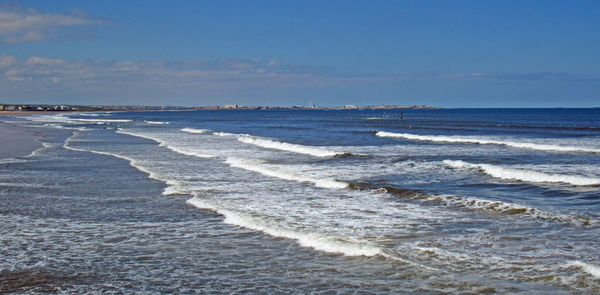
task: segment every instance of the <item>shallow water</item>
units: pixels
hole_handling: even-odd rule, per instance
[[[1,275],[6,278],[31,277],[29,285],[15,278],[0,286],[4,290],[90,292],[205,292],[209,293],[361,291],[383,293],[428,293],[491,292],[563,294],[600,292],[600,255],[596,248],[600,241],[600,113],[597,109],[515,110],[407,110],[399,111],[317,110],[215,111],[73,114],[14,118],[10,120],[40,133],[45,147],[28,157],[0,163],[1,232]]]

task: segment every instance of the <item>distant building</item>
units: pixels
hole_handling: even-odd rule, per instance
[[[347,105],[343,108],[348,109],[357,109],[360,108],[356,105]]]
[[[224,106],[224,109],[237,109],[238,107],[238,105],[236,104],[228,104]]]

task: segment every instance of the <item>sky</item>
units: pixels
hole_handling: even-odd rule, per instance
[[[67,1],[0,1],[0,103],[17,103],[204,106],[229,104],[282,106],[315,104],[319,106],[362,105],[428,105],[459,108],[496,107],[600,107],[600,1],[341,1],[150,1]]]

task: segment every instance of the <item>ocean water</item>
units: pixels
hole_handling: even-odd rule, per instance
[[[27,156],[0,160],[0,279],[0,290],[33,293],[63,292],[192,293],[318,293],[338,292],[443,294],[447,293],[600,294],[600,109],[451,109],[447,110],[247,110],[97,113],[71,113],[1,118],[8,123],[28,127],[39,136],[43,147]]]

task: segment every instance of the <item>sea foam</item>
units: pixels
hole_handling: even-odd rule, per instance
[[[196,134],[201,134],[206,133],[211,131],[207,129],[198,129],[186,127],[186,128],[179,129],[184,132]]]
[[[454,168],[460,168],[477,169],[493,177],[510,180],[515,180],[529,182],[563,183],[580,186],[600,185],[600,179],[581,176],[548,173],[519,169],[507,168],[495,165],[487,164],[473,164],[462,161],[444,160],[443,163]]]
[[[189,156],[192,156],[200,158],[210,158],[215,157],[212,155],[198,152],[192,148],[186,148],[178,146],[168,141],[155,137],[147,135],[124,130],[119,128],[116,132],[122,134],[151,140],[159,143],[159,146],[164,147],[174,152]]]
[[[382,250],[378,247],[338,237],[331,237],[317,233],[296,231],[272,224],[270,224],[259,218],[243,213],[218,207],[197,197],[187,200],[187,203],[198,208],[210,210],[222,215],[226,218],[223,222],[245,228],[262,232],[272,236],[295,240],[301,246],[329,253],[342,254],[348,256],[369,256],[382,255]]]
[[[591,275],[597,279],[600,279],[600,267],[595,265],[590,264],[579,261],[572,261],[567,264],[567,266],[573,266],[581,268],[583,270]]]
[[[109,152],[91,150],[73,147],[71,143],[75,138],[81,134],[81,132],[74,132],[73,135],[66,139],[63,145],[64,148],[69,150],[81,152],[87,152],[95,154],[103,155],[121,159],[127,161],[129,165],[138,170],[148,175],[148,178],[154,179],[163,182],[168,185],[163,191],[162,195],[171,195],[175,193],[175,188],[179,183],[175,181],[167,179],[163,177],[151,170],[142,165],[141,165],[139,161],[133,158]]]
[[[308,182],[313,184],[318,187],[334,189],[341,189],[348,188],[349,184],[332,178],[314,178],[286,169],[272,165],[268,165],[261,161],[234,157],[229,157],[226,161],[230,166],[256,172],[270,177],[274,177],[286,180],[290,180],[300,182]]]
[[[132,120],[128,119],[86,119],[74,118],[70,118],[66,117],[70,120],[81,122],[101,123],[121,123],[132,122]]]
[[[239,137],[238,140],[244,143],[250,144],[266,148],[287,151],[296,153],[305,154],[317,157],[330,157],[342,154],[319,147],[308,146],[277,141],[269,139],[255,137],[253,136],[248,136],[244,135]]]
[[[150,124],[161,125],[165,125],[169,124],[169,122],[163,121],[149,121],[148,120],[144,121],[145,123]]]
[[[544,144],[531,143],[523,142],[503,141],[471,137],[450,136],[430,135],[419,135],[404,133],[397,133],[381,131],[376,132],[376,136],[382,137],[401,138],[412,140],[457,143],[482,144],[486,144],[501,145],[519,148],[528,149],[547,151],[564,152],[575,152],[596,153],[600,153],[600,149],[589,148],[587,147],[567,146]]]

